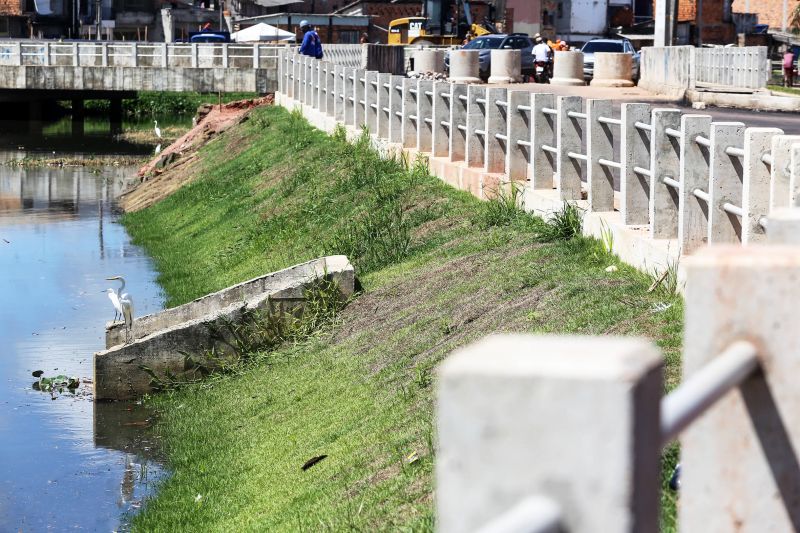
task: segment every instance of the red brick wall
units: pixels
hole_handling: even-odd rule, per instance
[[[0,14],[7,15],[22,15],[22,4],[21,0],[0,0]]]
[[[760,24],[769,24],[770,28],[778,29],[782,29],[783,13],[783,0],[749,0],[749,12],[754,13],[758,15],[758,20]],[[745,6],[746,0],[733,0],[733,12],[746,13]],[[787,24],[791,23],[791,14],[793,10],[798,4],[798,0],[789,0],[787,8]]]

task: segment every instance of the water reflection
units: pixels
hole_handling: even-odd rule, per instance
[[[92,404],[90,387],[82,386],[76,395],[64,393],[51,400],[51,395],[31,390],[33,370],[43,370],[47,376],[64,374],[92,380],[92,353],[104,347],[104,322],[113,318],[113,309],[103,291],[110,284],[103,278],[117,273],[126,276],[140,314],[158,310],[164,304],[151,262],[138,247],[132,245],[123,228],[115,221],[114,200],[133,170],[109,167],[98,172],[83,168],[18,168],[0,164],[0,376],[6,392],[0,402],[0,530],[25,531],[80,529],[107,531],[118,529],[126,512],[135,511],[160,474],[156,443],[149,431],[153,416],[134,404]],[[20,154],[0,154],[0,161]]]

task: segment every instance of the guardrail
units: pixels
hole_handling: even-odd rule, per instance
[[[0,66],[142,67],[211,68],[274,68],[280,50],[285,50],[284,46],[261,44],[217,43],[163,43],[113,42],[82,42],[64,43],[45,41],[0,41]]]
[[[765,218],[772,208],[793,205],[799,200],[800,155],[792,157],[792,145],[800,143],[800,136],[786,136],[777,128],[748,128],[743,123],[713,122],[711,116],[655,107],[641,103],[622,103],[620,116],[614,115],[610,101],[529,92],[511,89],[418,80],[363,71],[321,62],[322,70],[338,69],[341,82],[331,87],[331,77],[298,77],[297,72],[318,61],[286,53],[281,58],[281,92],[311,85],[315,91],[334,91],[334,108],[312,105],[347,125],[367,126],[378,138],[471,167],[488,175],[497,175],[502,183],[515,182],[526,184],[526,199],[538,192],[555,191],[558,201],[580,203],[590,214],[619,212],[624,225],[645,228],[652,239],[674,241],[679,253],[687,254],[706,244],[733,243],[748,244],[765,240]],[[361,78],[370,78],[370,90],[362,89]],[[346,117],[355,116],[350,104],[358,108],[358,122]],[[350,83],[357,71],[359,84]]]
[[[793,306],[800,296],[800,246],[761,246],[758,255],[742,247],[710,247],[687,260],[683,368],[685,381],[664,397],[663,361],[658,348],[642,340],[604,337],[493,336],[451,355],[441,367],[437,405],[437,529],[442,532],[475,530],[487,533],[581,531],[658,531],[662,450],[677,440],[681,445],[679,530],[688,531],[795,531],[800,514],[796,497],[800,476],[797,453],[800,436],[800,393],[794,382],[796,336]],[[784,226],[792,244],[798,244],[800,209],[785,209],[769,223]]]

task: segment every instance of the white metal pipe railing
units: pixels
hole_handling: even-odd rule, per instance
[[[725,153],[730,156],[743,158],[745,154],[744,150],[745,149],[736,147],[730,146],[725,149]]]
[[[761,160],[763,162],[768,165],[772,166],[773,164],[773,157],[771,153],[766,153],[762,155]]]
[[[665,128],[665,134],[672,137],[679,139],[683,139],[683,132],[679,130],[670,127],[666,127],[668,128]]]
[[[652,177],[652,171],[649,169],[644,168],[637,166],[633,166],[633,170],[635,173],[649,177]]]
[[[645,131],[652,132],[653,128],[652,124],[646,123],[640,121],[636,121],[634,125],[637,129],[640,129]]]
[[[742,207],[727,202],[722,204],[722,208],[724,211],[742,218],[744,217],[744,212]]]
[[[623,124],[622,123],[621,119],[616,119],[609,117],[601,117],[603,116],[597,118],[598,122],[611,125],[621,126]]]
[[[697,188],[693,190],[692,189],[692,194],[696,197],[708,203],[710,202],[710,197],[709,193],[701,189]]]
[[[710,139],[704,136],[699,135],[695,137],[695,142],[700,145],[709,148],[711,147],[711,143]]]
[[[546,152],[554,153],[558,152],[557,148],[546,144],[541,144],[541,149]]]
[[[604,166],[620,169],[622,168],[622,164],[618,162],[609,160],[603,158],[599,158],[601,159],[598,159],[598,163]]]
[[[587,119],[588,117],[586,113],[574,111],[567,111],[567,116],[571,118],[582,119]]]
[[[756,346],[747,341],[736,341],[702,369],[682,383],[671,393],[661,400],[661,442],[663,447],[675,440],[680,433],[724,395],[741,384],[758,369],[758,354]]]
[[[573,159],[579,159],[577,160],[587,161],[587,155],[573,152],[567,152],[567,156]]]
[[[664,184],[669,186],[675,189],[680,189],[680,182],[677,180],[669,176],[665,176],[661,179]]]
[[[547,107],[543,107],[541,111],[545,114],[558,116],[558,112],[556,109]]]

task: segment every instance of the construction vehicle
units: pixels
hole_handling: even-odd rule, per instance
[[[467,24],[453,24],[449,15],[450,0],[424,0],[422,16],[401,18],[393,20],[389,23],[388,45],[395,45],[456,45],[460,44],[468,31],[473,36],[478,36],[497,33],[493,25],[489,20],[481,24],[473,23],[470,7],[469,0],[460,0],[460,4],[463,10],[463,18]]]

